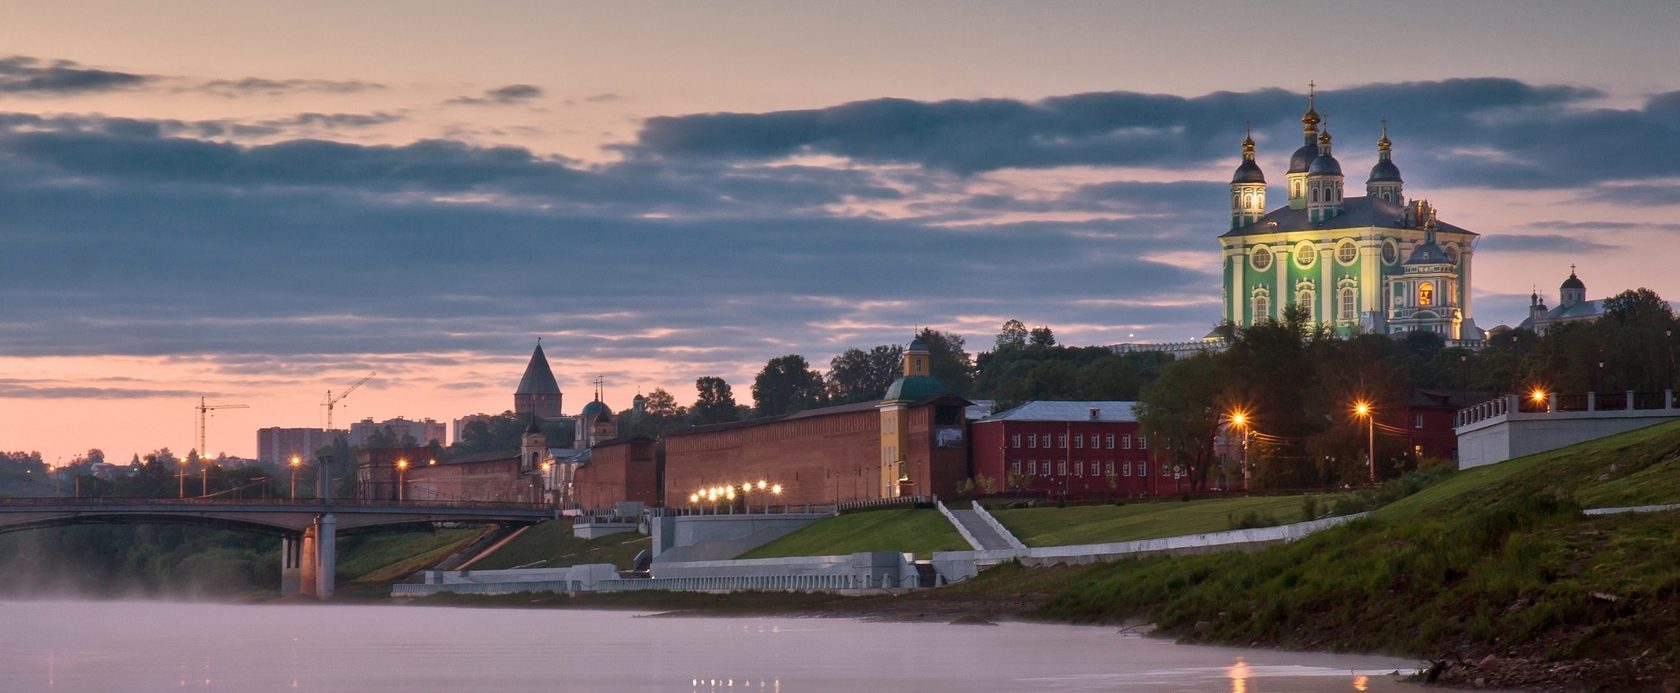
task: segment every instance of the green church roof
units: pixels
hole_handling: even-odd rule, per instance
[[[885,401],[908,400],[919,400],[947,393],[946,389],[939,380],[930,376],[909,376],[899,378],[891,384],[883,398]]]

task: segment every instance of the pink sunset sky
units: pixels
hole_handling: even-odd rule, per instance
[[[978,353],[1007,318],[1051,326],[1064,344],[1200,338],[1219,318],[1217,235],[1226,229],[1225,188],[1250,120],[1275,202],[1311,79],[1352,189],[1363,183],[1385,117],[1408,195],[1433,201],[1446,221],[1478,232],[1474,319],[1484,328],[1519,322],[1533,287],[1550,300],[1574,263],[1593,298],[1640,286],[1680,297],[1675,240],[1680,231],[1680,5],[1653,3],[925,3],[187,2],[10,2],[0,26],[0,449],[38,450],[53,463],[99,447],[116,462],[157,448],[192,449],[198,399],[250,405],[213,416],[208,450],[254,457],[259,426],[320,426],[322,396],[376,370],[380,375],[340,405],[334,419],[438,418],[504,410],[538,336],[574,412],[600,374],[614,409],[659,386],[690,402],[696,376],[722,375],[748,404],[752,377],[768,358],[798,352],[820,368],[843,349],[906,341],[918,324],[961,334]]]

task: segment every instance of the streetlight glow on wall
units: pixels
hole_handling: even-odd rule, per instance
[[[1354,412],[1367,420],[1368,428],[1368,449],[1367,454],[1368,474],[1371,482],[1375,483],[1374,462],[1374,417],[1370,404],[1362,399],[1355,403]]]

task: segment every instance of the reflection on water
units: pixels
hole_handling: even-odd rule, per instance
[[[218,690],[229,691],[673,691],[801,693],[807,691],[863,690],[873,693],[948,691],[1204,691],[1228,689],[1235,693],[1407,690],[1386,674],[1415,670],[1417,662],[1384,658],[1190,646],[1118,632],[1110,628],[1007,623],[998,627],[876,623],[839,619],[743,618],[641,618],[626,612],[433,608],[391,606],[237,605],[124,602],[78,603],[4,603],[0,609],[0,690],[106,691]]]

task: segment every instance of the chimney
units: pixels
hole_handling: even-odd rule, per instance
[[[1100,408],[1093,407],[1089,409],[1089,420],[1093,421],[1097,421],[1101,419],[1101,412]]]

